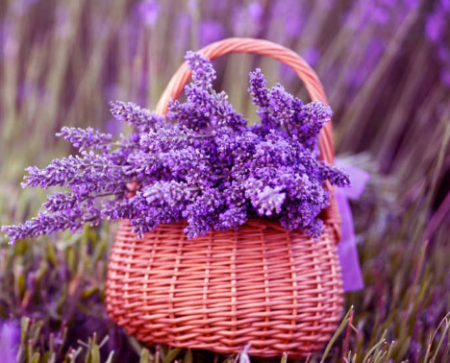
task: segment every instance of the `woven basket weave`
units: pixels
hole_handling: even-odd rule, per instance
[[[171,346],[210,350],[219,353],[237,353],[250,343],[249,355],[264,357],[280,356],[285,351],[291,359],[302,358],[322,348],[335,330],[341,314],[343,298],[340,269],[336,246],[339,239],[339,212],[332,192],[331,204],[322,215],[327,229],[317,242],[301,231],[287,232],[277,223],[261,219],[251,220],[237,230],[211,232],[194,240],[187,240],[183,231],[185,222],[161,226],[138,240],[127,220],[122,222],[110,256],[106,295],[107,310],[114,321],[143,342],[166,344]],[[327,101],[323,89],[314,71],[294,52],[271,42],[252,39],[230,38],[210,45],[200,51],[211,59],[231,52],[249,52],[270,56],[292,67],[303,81],[313,100]],[[157,112],[165,115],[169,99],[176,99],[192,74],[184,63],[171,80],[158,105]],[[322,158],[329,164],[333,163],[334,154],[331,123],[327,123],[322,131],[319,144]],[[333,191],[328,183],[326,187]]]

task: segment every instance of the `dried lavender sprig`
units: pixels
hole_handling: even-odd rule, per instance
[[[192,70],[192,83],[197,86],[204,89],[208,89],[212,87],[212,83],[216,77],[216,72],[208,58],[198,53],[189,50],[186,54],[185,59],[186,59],[190,69]]]
[[[51,234],[55,232],[68,229],[73,233],[79,231],[83,228],[84,224],[88,223],[93,226],[98,225],[101,221],[100,210],[92,208],[87,212],[84,213],[77,207],[60,211],[50,212],[52,213],[44,212],[39,213],[38,216],[22,224],[15,226],[3,226],[2,231],[6,233],[7,237],[13,242],[20,239],[24,239],[28,237],[35,238],[45,234]]]
[[[254,72],[250,72],[250,86],[248,90],[254,104],[263,110],[269,107],[269,98],[268,91],[266,87],[267,81],[262,73],[261,69],[257,68]]]
[[[165,121],[165,119],[163,116],[152,113],[148,110],[144,109],[132,102],[111,101],[109,104],[111,107],[111,112],[114,117],[121,122],[125,122],[129,123],[137,128],[140,132],[147,132],[153,129],[157,125]]]
[[[91,126],[85,129],[72,127],[63,127],[60,132],[55,135],[58,137],[62,137],[66,140],[70,142],[73,146],[81,151],[85,150],[86,148],[90,148],[93,150],[105,151],[110,148],[110,144],[112,140],[112,135],[108,133],[102,133],[97,129],[93,129]]]
[[[39,186],[41,188],[46,189],[52,186],[64,186],[69,187],[78,185],[99,184],[104,184],[117,181],[124,178],[123,168],[118,165],[113,164],[106,155],[96,154],[92,152],[82,152],[81,156],[79,155],[54,160],[50,165],[43,169],[35,167],[29,167],[25,170],[30,174],[25,177],[25,182],[21,184],[23,188]]]

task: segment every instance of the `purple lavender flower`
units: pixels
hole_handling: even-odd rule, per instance
[[[267,82],[265,78],[262,74],[259,68],[254,71],[250,73],[250,86],[248,90],[252,98],[254,104],[260,108],[265,110],[269,106],[269,102],[268,91],[265,86],[266,86]]]
[[[216,77],[216,72],[211,63],[207,58],[198,53],[192,51],[188,51],[185,58],[187,61],[189,66],[192,70],[192,80],[195,85],[199,86],[203,86],[203,88],[207,89],[212,86],[212,83]]]
[[[92,152],[82,152],[81,155],[71,156],[61,159],[55,159],[49,166],[42,170],[34,166],[26,169],[29,175],[25,177],[25,182],[21,184],[23,188],[39,186],[41,188],[46,189],[52,186],[76,187],[79,191],[91,186],[96,190],[105,188],[108,184],[114,183],[124,177],[123,169],[112,163],[108,156],[100,154],[96,154]]]
[[[284,201],[286,197],[286,194],[281,192],[283,188],[279,186],[273,188],[266,185],[263,190],[259,193],[257,195],[252,202],[253,207],[256,209],[258,214],[262,216],[269,216],[281,213],[281,209]]]
[[[245,206],[236,206],[229,203],[229,208],[219,215],[218,222],[215,227],[216,229],[221,230],[235,229],[239,226],[243,224],[247,221],[247,211]]]
[[[155,114],[145,109],[143,109],[137,105],[131,102],[126,103],[119,101],[114,102],[110,102],[111,110],[112,115],[118,120],[120,121],[129,123],[137,127],[141,132],[147,132],[152,129],[157,125],[162,122],[164,122],[164,117]]]
[[[141,236],[162,223],[172,223],[185,219],[188,225],[185,230],[189,238],[195,238],[213,229],[221,230],[239,227],[250,218],[276,218],[287,230],[302,229],[316,239],[323,230],[323,223],[318,217],[322,209],[329,204],[329,192],[322,187],[327,180],[332,184],[346,187],[350,182],[348,176],[340,170],[324,164],[318,159],[318,137],[321,129],[331,116],[330,108],[319,102],[304,104],[279,85],[267,90],[265,78],[258,69],[251,73],[249,91],[262,123],[247,127],[247,120],[233,108],[224,92],[218,93],[212,88],[216,73],[210,61],[200,54],[188,52],[186,58],[193,73],[193,81],[185,87],[186,103],[171,102],[168,117],[157,115],[132,103],[113,102],[111,112],[116,119],[131,124],[137,130],[126,137],[121,135],[119,141],[113,141],[112,136],[93,129],[64,128],[59,134],[80,150],[80,154],[55,160],[45,168],[30,167],[22,187],[64,187],[70,190],[49,195],[42,211],[33,219],[17,226],[4,226],[2,229],[12,241],[68,229],[73,232],[81,230],[84,224],[97,225],[103,220],[130,219],[136,233]]]
[[[85,150],[87,148],[92,148],[92,150],[99,150],[106,151],[110,147],[109,143],[111,142],[112,138],[112,134],[106,134],[100,133],[98,129],[94,130],[91,126],[85,129],[70,127],[63,127],[61,131],[55,135],[58,137],[62,137],[66,140],[70,142],[73,146],[81,151]]]
[[[77,200],[76,196],[70,193],[66,193],[56,192],[55,194],[47,196],[47,202],[43,206],[50,212],[55,212],[68,209],[73,209],[76,205],[78,200]]]

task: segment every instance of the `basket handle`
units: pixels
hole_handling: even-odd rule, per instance
[[[317,75],[312,68],[308,65],[306,61],[293,51],[278,44],[266,40],[247,38],[229,38],[210,44],[199,51],[211,60],[230,53],[253,53],[268,56],[280,61],[293,69],[304,83],[312,101],[321,101],[328,105],[326,96],[322,85]],[[167,114],[169,101],[177,99],[191,77],[191,73],[186,62],[184,62],[173,76],[163,93],[157,105],[156,112],[160,114]],[[334,161],[334,149],[332,133],[332,124],[330,120],[322,129],[319,140],[319,147],[322,159],[327,163],[332,165]],[[339,236],[339,228],[340,218],[332,186],[326,182],[326,187],[332,194],[329,207],[324,212],[322,216],[324,220],[336,226],[335,230]]]
[[[205,47],[199,51],[211,60],[230,53],[254,53],[268,56],[278,60],[292,68],[304,83],[312,100],[315,101],[321,101],[328,104],[326,96],[322,85],[317,75],[311,67],[295,52],[278,44],[265,40],[246,38],[229,38],[224,40],[213,43]],[[160,114],[166,114],[168,110],[168,104],[171,99],[177,99],[191,77],[191,73],[185,61],[174,75],[163,93],[157,105],[156,112]],[[325,162],[331,165],[334,161],[334,150],[332,132],[332,122],[327,122],[321,132],[321,136],[319,141],[319,145],[321,156]]]

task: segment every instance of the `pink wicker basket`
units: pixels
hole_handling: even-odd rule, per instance
[[[138,240],[127,220],[122,222],[110,256],[106,295],[107,309],[113,320],[142,342],[166,344],[171,346],[210,350],[219,353],[237,353],[250,343],[249,355],[272,358],[286,352],[290,358],[301,358],[321,349],[335,330],[341,314],[343,298],[340,269],[336,246],[339,239],[339,216],[334,196],[331,205],[323,214],[326,230],[317,242],[301,231],[287,232],[278,224],[261,219],[250,220],[237,231],[214,231],[194,240],[187,240],[183,231],[185,224],[181,223],[160,226]],[[232,52],[249,52],[270,56],[292,67],[304,82],[312,99],[326,102],[324,91],[314,71],[295,52],[265,40],[231,38],[207,46],[200,51],[212,59]],[[190,77],[188,66],[184,63],[171,80],[158,105],[157,112],[166,114],[169,99],[177,98]],[[322,158],[328,163],[333,164],[334,154],[331,123],[327,123],[321,133],[320,146]]]

